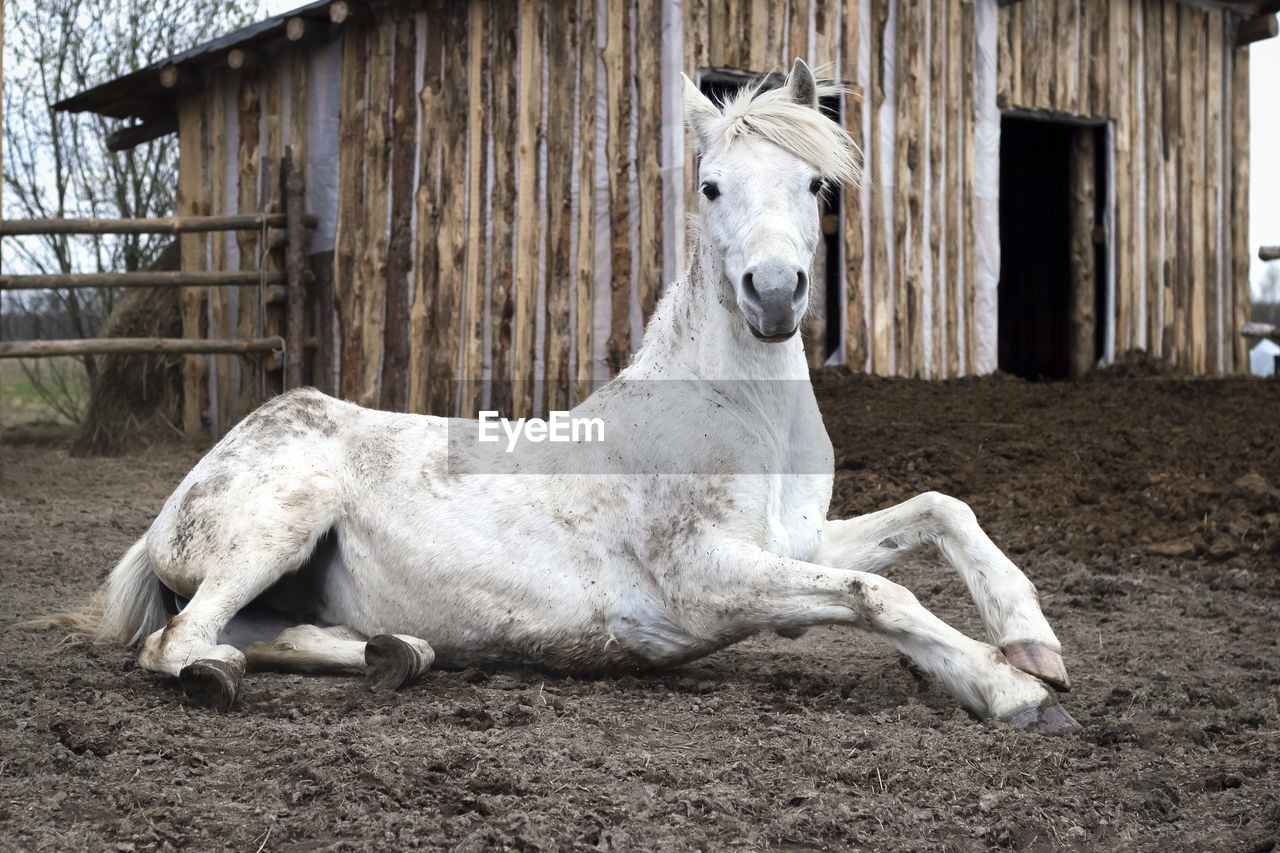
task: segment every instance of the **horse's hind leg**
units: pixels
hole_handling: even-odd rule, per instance
[[[321,472],[290,476],[288,485],[261,481],[240,489],[234,481],[215,495],[191,497],[199,482],[172,508],[168,506],[146,537],[155,575],[170,588],[191,598],[185,608],[162,629],[145,638],[138,661],[144,668],[177,676],[190,700],[226,711],[235,700],[245,667],[245,655],[234,646],[217,640],[236,614],[287,574],[304,565],[322,536],[339,521],[337,481]]]
[[[367,638],[343,626],[322,628],[312,625],[300,625],[284,631],[271,643],[255,643],[244,648],[250,670],[262,670],[350,675],[364,675],[370,691],[395,690],[420,678],[429,670],[434,660],[434,652],[424,640],[404,635],[377,635]]]
[[[823,544],[813,558],[813,563],[880,574],[922,546],[934,544],[964,579],[984,623],[989,639],[1002,650],[1013,665],[1064,691],[1070,687],[1059,641],[1041,611],[1034,585],[997,547],[979,525],[971,509],[961,501],[931,491],[893,507],[853,519],[826,522]]]

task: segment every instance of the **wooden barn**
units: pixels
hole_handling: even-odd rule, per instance
[[[307,210],[319,218],[308,245],[306,381],[343,397],[387,409],[472,415],[480,405],[517,413],[565,407],[624,364],[664,286],[682,271],[697,171],[680,124],[680,71],[714,94],[802,57],[853,92],[825,109],[855,137],[866,156],[863,184],[833,197],[822,221],[827,243],[814,276],[826,289],[805,332],[811,359],[884,375],[942,378],[1006,370],[1027,376],[1066,377],[1139,348],[1201,375],[1246,369],[1239,324],[1248,317],[1247,249],[1249,41],[1274,34],[1276,2],[1183,3],[1172,0],[800,0],[730,3],[711,0],[489,0],[368,3],[320,0],[85,92],[57,106],[134,120],[113,139],[121,147],[176,131],[180,136],[179,214],[227,214],[279,210],[285,149],[301,166]],[[188,427],[223,431],[280,383],[271,362],[219,355],[188,357]],[[269,331],[281,310],[269,286],[184,290],[186,335],[231,338]],[[183,270],[253,270],[279,263],[276,234],[183,236]]]

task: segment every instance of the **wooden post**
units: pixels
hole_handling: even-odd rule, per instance
[[[490,47],[492,104],[490,114],[493,142],[493,178],[491,239],[493,264],[489,297],[491,388],[490,407],[506,416],[512,414],[512,326],[514,315],[514,265],[516,193],[516,161],[518,130],[516,76],[519,17],[516,0],[495,0]],[[595,170],[584,185],[583,198],[589,197]]]
[[[1271,246],[1260,246],[1258,252],[1259,260],[1268,261],[1280,260],[1280,245],[1275,245]]]
[[[292,148],[286,146],[283,163],[284,196],[287,219],[288,243],[285,255],[285,269],[288,291],[284,385],[286,389],[302,387],[303,381],[302,348],[305,293],[304,289],[306,256],[305,248],[306,231],[302,221],[305,210],[305,189],[303,173],[294,162]]]
[[[178,104],[180,148],[176,208],[180,215],[198,215],[206,213],[205,125],[202,104],[196,99],[184,99]],[[183,367],[183,429],[189,435],[202,434],[206,393],[207,359],[193,355],[186,355]],[[203,337],[204,289],[196,287],[186,287],[181,295],[183,338],[196,339]],[[184,234],[181,239],[181,268],[185,273],[205,270],[205,236],[201,234]]]
[[[1096,275],[1093,236],[1095,221],[1095,159],[1094,128],[1082,127],[1073,131],[1069,175],[1071,215],[1071,296],[1068,371],[1072,379],[1081,379],[1092,366],[1094,352]]]
[[[609,0],[607,7],[607,40],[603,55],[607,97],[607,156],[609,164],[609,200],[611,231],[611,311],[610,334],[607,345],[607,357],[611,373],[615,373],[625,366],[631,355],[630,326],[630,282],[631,274],[629,145],[631,120],[631,5],[629,0]]]
[[[412,221],[414,198],[414,161],[417,150],[418,112],[414,89],[417,43],[413,11],[397,3],[389,9],[395,29],[394,63],[392,74],[391,141],[391,209],[386,271],[385,322],[385,340],[382,363],[382,404],[388,411],[408,411],[411,338],[410,302],[413,243]]]
[[[595,0],[580,0],[579,66],[580,82],[579,115],[579,155],[578,170],[579,204],[578,239],[575,275],[576,327],[574,331],[576,361],[574,401],[579,403],[591,394],[594,369],[594,299],[595,216],[594,197],[596,158],[597,40]],[[686,171],[696,171],[696,167],[686,166]]]
[[[866,371],[868,359],[868,330],[866,320],[867,297],[863,285],[863,271],[865,252],[862,212],[863,199],[860,187],[848,185],[841,193],[844,202],[845,294],[845,363],[855,372]],[[852,85],[857,75],[859,44],[862,37],[859,15],[847,11],[842,19],[841,68],[846,85]],[[863,92],[848,91],[844,99],[844,128],[863,152]],[[796,33],[798,29],[793,21],[792,32]]]
[[[1236,32],[1235,47],[1242,47],[1254,42],[1276,37],[1280,30],[1275,13],[1244,21],[1239,24]]]
[[[571,186],[573,169],[574,101],[573,75],[577,74],[574,10],[570,3],[548,4],[546,61],[549,69],[547,113],[546,180],[548,209],[545,222],[546,244],[546,280],[544,353],[544,411],[569,409],[569,357],[572,346],[569,310],[573,280],[572,259],[569,254],[571,238]],[[642,150],[646,143],[642,134],[637,143]]]

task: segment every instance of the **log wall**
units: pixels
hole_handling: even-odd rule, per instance
[[[680,69],[785,70],[796,55],[851,87],[841,120],[865,154],[863,185],[846,192],[841,207],[843,298],[838,315],[807,324],[807,335],[840,324],[843,358],[852,368],[887,375],[949,377],[993,371],[998,237],[990,234],[999,188],[978,183],[991,169],[991,129],[1004,109],[1113,122],[1110,300],[1111,356],[1142,347],[1199,373],[1234,372],[1244,358],[1236,328],[1249,309],[1242,250],[1247,202],[1247,49],[1232,48],[1235,24],[1228,14],[1160,0],[1027,0],[997,9],[995,0],[687,1],[678,5],[640,0],[469,1],[376,5],[373,16],[332,33],[336,41],[293,45],[253,69],[207,68],[203,93],[185,98],[179,116],[182,158],[178,208],[188,214],[280,209],[278,168],[286,143],[307,166],[308,206],[323,219],[313,238],[310,334],[320,342],[309,366],[309,381],[349,400],[396,410],[468,415],[481,406],[521,415],[569,405],[625,364],[656,301],[683,264],[681,217],[696,205],[696,166],[671,107]],[[280,386],[270,363],[191,356],[184,374],[196,401],[183,418],[224,430]],[[280,310],[252,286],[221,295],[189,291],[183,299],[185,330],[190,335],[258,337],[274,333]],[[183,237],[183,269],[257,268],[263,234]]]

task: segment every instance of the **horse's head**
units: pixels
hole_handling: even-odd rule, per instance
[[[685,76],[684,105],[686,121],[700,157],[701,225],[703,239],[722,256],[724,275],[735,291],[737,304],[751,332],[761,341],[785,341],[795,334],[808,306],[810,270],[819,240],[819,198],[828,183],[839,185],[857,179],[856,147],[842,128],[822,115],[818,108],[820,96],[841,92],[838,86],[817,83],[808,66],[798,58],[784,86],[778,89],[747,88],[720,110]]]

